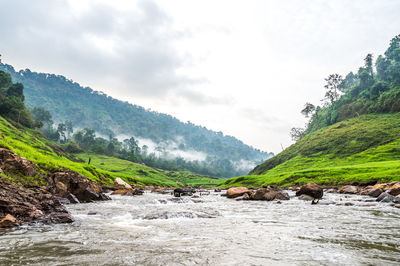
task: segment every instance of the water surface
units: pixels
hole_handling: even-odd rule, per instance
[[[343,204],[350,201],[354,206],[315,205],[293,198],[289,201],[275,202],[253,201],[237,201],[225,198],[216,193],[195,199],[187,197],[175,199],[170,195],[146,193],[142,196],[128,197],[114,196],[112,201],[67,206],[77,222],[69,225],[35,226],[26,226],[6,231],[0,231],[0,265],[32,264],[36,265],[217,265],[400,265],[400,210],[392,207],[387,204],[364,202],[367,197],[330,194],[325,195],[325,200]],[[95,211],[95,215],[88,214]]]

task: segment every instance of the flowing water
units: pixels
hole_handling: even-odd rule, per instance
[[[352,202],[354,206],[332,205],[312,205],[308,202],[293,198],[289,201],[276,202],[254,201],[237,201],[223,197],[215,193],[195,199],[184,197],[175,199],[170,195],[146,193],[142,196],[129,197],[114,196],[112,201],[67,206],[77,222],[69,225],[37,226],[27,226],[0,232],[0,265],[7,265],[166,265],[363,265],[400,265],[400,210],[383,203],[369,203],[364,201],[367,197],[330,194],[324,196],[325,201],[333,201],[337,203]]]

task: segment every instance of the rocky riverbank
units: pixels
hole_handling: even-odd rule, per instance
[[[373,201],[385,203],[389,203],[396,208],[400,208],[400,182],[392,182],[390,183],[384,183],[371,185],[367,184],[361,185],[346,185],[334,188],[323,188],[317,184],[311,183],[306,184],[300,187],[291,187],[286,190],[296,191],[296,195],[299,199],[312,201],[313,204],[317,204],[323,197],[324,193],[328,193],[349,194],[369,196],[375,198]],[[225,196],[238,200],[258,200],[271,201],[290,200],[289,194],[281,188],[276,188],[268,186],[270,187],[254,189],[249,189],[245,187],[233,187],[228,189]],[[331,202],[328,204],[335,204],[335,202]],[[327,202],[323,202],[323,204],[327,204]]]
[[[10,227],[24,223],[40,222],[45,223],[68,223],[73,222],[73,219],[66,209],[63,204],[109,200],[110,198],[103,193],[101,186],[81,175],[75,172],[66,169],[58,171],[47,171],[41,168],[37,165],[9,150],[4,148],[0,148],[0,227]],[[32,180],[38,181],[29,183]]]

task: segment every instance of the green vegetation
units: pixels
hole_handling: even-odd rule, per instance
[[[116,177],[120,177],[130,183],[135,183],[143,185],[178,186],[179,183],[196,186],[204,184],[211,185],[210,180],[214,180],[217,184],[219,180],[187,172],[162,171],[127,161],[105,156],[91,156],[92,160],[90,166],[86,163],[89,155],[79,154],[80,159],[73,156],[55,144],[48,140],[39,132],[35,130],[23,127],[17,123],[0,117],[0,147],[4,147],[12,150],[21,156],[39,165],[44,172],[60,170],[67,168],[77,172],[96,182],[110,185]],[[40,183],[45,182],[42,180],[34,180],[39,177],[32,177],[31,183],[35,182]],[[22,177],[27,184],[29,177]]]
[[[226,187],[239,185],[252,186],[276,185],[287,186],[311,182],[329,185],[340,184],[357,181],[362,182],[371,180],[386,181],[400,181],[400,113],[394,114],[365,115],[342,122],[309,134],[304,137],[278,155],[258,166],[248,175],[227,180],[222,186]]]
[[[97,168],[111,173],[126,180],[130,180],[133,176],[136,180],[132,182],[140,182],[146,184],[157,183],[162,184],[166,184],[170,186],[177,186],[177,184],[181,184],[185,186],[191,186],[198,187],[202,185],[206,187],[213,187],[222,183],[223,179],[212,178],[205,176],[203,176],[186,171],[169,171],[152,168],[141,164],[133,163],[129,161],[103,155],[81,153],[76,156],[85,161],[91,160],[91,164]]]
[[[24,104],[24,99],[25,99],[23,91],[24,87],[21,83],[17,83],[13,84],[10,74],[0,71],[0,115],[4,116],[19,122],[23,125],[30,127],[34,126],[29,112]]]
[[[251,169],[241,169],[235,166],[235,162],[248,161],[249,165],[260,163],[274,154],[266,153],[244,144],[243,142],[231,136],[226,136],[221,132],[215,132],[189,122],[184,123],[171,116],[148,110],[142,107],[117,100],[105,94],[80,85],[62,76],[58,75],[32,72],[28,69],[16,72],[12,66],[0,63],[0,70],[10,73],[14,80],[22,83],[25,87],[26,104],[29,108],[42,107],[51,113],[53,120],[65,125],[67,120],[76,128],[86,128],[94,130],[104,136],[126,136],[151,140],[157,145],[155,149],[162,159],[169,159],[151,164],[155,167],[171,169],[175,169],[178,162],[182,168],[208,175],[226,177],[231,177],[246,173]],[[188,153],[195,151],[204,153],[206,160],[189,161],[184,156],[176,157],[170,151],[170,147],[174,147],[174,151],[182,151]],[[44,124],[43,133],[53,139],[62,136],[57,125],[54,129],[46,126],[47,121],[44,113],[43,120],[39,119]],[[34,110],[34,114],[43,114]],[[190,164],[184,165],[183,160]],[[178,160],[171,160],[174,156]],[[169,165],[167,161],[172,161]]]
[[[287,186],[311,182],[330,185],[348,183],[356,181],[363,182],[372,180],[383,181],[400,181],[400,34],[391,40],[391,43],[384,56],[379,56],[375,63],[376,73],[373,67],[373,59],[371,54],[367,55],[364,66],[359,69],[357,74],[350,73],[343,79],[339,74],[331,74],[326,80],[324,103],[322,107],[307,103],[301,112],[310,119],[305,129],[293,128],[291,132],[293,139],[298,141],[276,156],[259,165],[246,176],[229,179],[222,186],[236,186],[240,185],[251,186],[278,185]]]

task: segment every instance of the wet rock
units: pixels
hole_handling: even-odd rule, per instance
[[[395,208],[399,208],[400,210],[400,204],[398,204],[394,205]]]
[[[86,214],[89,215],[97,215],[97,212],[93,211],[90,211]]]
[[[102,187],[94,182],[76,172],[68,170],[65,171],[50,173],[48,177],[50,183],[55,186],[55,192],[62,197],[67,197],[70,193],[74,195],[80,202],[89,202],[106,200],[110,200],[110,198],[102,192]]]
[[[200,198],[200,196],[198,195],[193,195],[192,198]]]
[[[248,188],[244,187],[232,187],[227,190],[227,194],[226,192],[228,198],[236,198],[241,196],[246,193],[251,193],[251,192]]]
[[[400,182],[393,182],[389,183],[383,183],[374,185],[373,188],[374,189],[378,188],[394,196],[396,196],[400,194]]]
[[[246,193],[241,196],[234,199],[238,201],[243,200],[250,200],[251,199],[249,195],[249,193]]]
[[[296,192],[296,196],[305,195],[307,195],[312,197],[315,199],[321,199],[323,196],[323,190],[321,187],[314,183],[309,183],[304,185]]]
[[[386,192],[384,192],[380,194],[379,197],[377,197],[376,201],[381,202],[392,202],[392,201],[394,198],[395,197]]]
[[[44,188],[27,188],[0,180],[0,217],[5,216],[9,214],[15,217],[18,224],[23,223],[28,223],[37,221],[45,223],[56,223],[73,222],[72,218],[57,196],[54,195]]]
[[[190,188],[186,189],[180,188],[176,188],[175,190],[174,188],[173,195],[176,197],[187,196],[191,196],[195,193],[197,192],[194,189]]]
[[[288,193],[280,191],[281,192],[278,192],[275,196],[274,200],[290,200],[290,197]]]
[[[351,185],[347,185],[345,186],[344,186],[340,188],[339,187],[338,193],[345,194],[355,194],[359,193],[360,189],[356,186]]]
[[[264,199],[264,195],[268,192],[271,191],[267,188],[260,188],[256,190],[254,194],[253,192],[251,195],[251,198],[254,200],[262,200]]]
[[[302,195],[301,195],[297,198],[300,200],[310,201],[314,200],[314,198],[308,195],[304,194]]]
[[[392,201],[395,203],[400,203],[400,195],[399,195],[395,197],[394,197]]]
[[[219,188],[216,188],[215,187],[214,192],[220,192],[223,191]]]
[[[9,214],[7,214],[4,218],[0,220],[0,227],[12,227],[16,225],[16,218],[13,216]]]
[[[389,195],[391,196],[387,196],[385,197],[381,200],[378,202],[385,203],[391,203],[393,199],[393,196]]]
[[[383,194],[383,190],[379,188],[374,188],[376,189],[371,189],[368,193],[369,196],[374,197],[378,197],[382,192]]]
[[[132,189],[131,185],[128,184],[120,178],[116,178],[114,181],[114,186],[113,184],[114,189],[119,190],[132,190]]]
[[[290,198],[289,194],[278,189],[270,188],[272,187],[268,187],[266,188],[261,188],[257,189],[254,193],[251,194],[251,199],[254,200],[263,200],[267,201],[278,200],[289,200]]]
[[[396,183],[394,184],[389,186],[387,192],[393,196],[395,196],[400,195],[400,183]]]
[[[80,203],[78,199],[73,194],[69,193],[66,198],[67,199],[68,199],[71,204],[75,204]]]
[[[354,203],[350,202],[346,202],[345,201],[344,206],[354,206]]]

